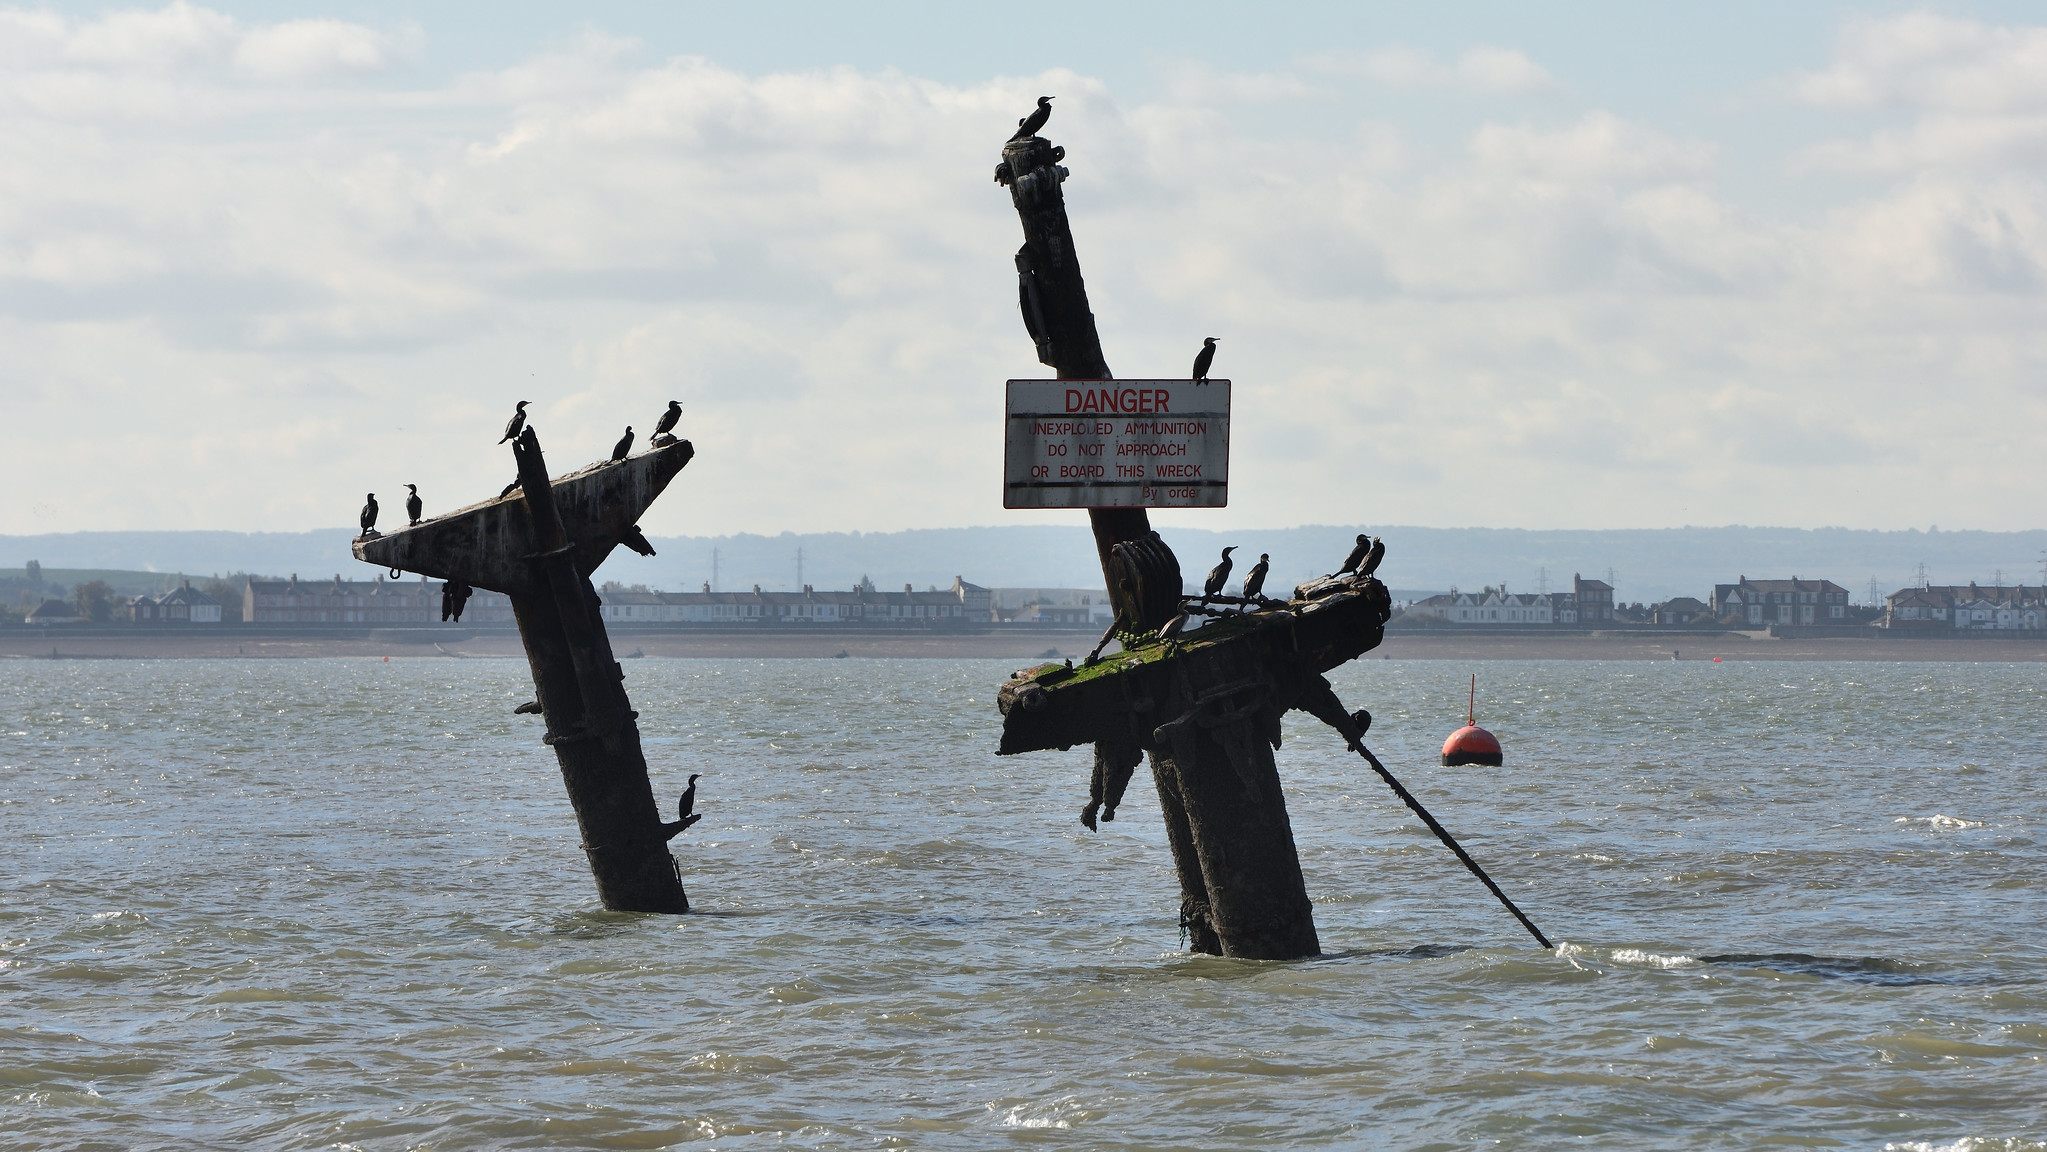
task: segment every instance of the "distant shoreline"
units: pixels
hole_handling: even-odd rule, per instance
[[[1451,629],[1395,629],[1365,659],[1528,660],[1644,660],[1962,662],[2047,662],[2047,639],[1947,637],[1778,638],[1739,632],[1462,633]],[[200,625],[172,628],[0,629],[0,660],[97,659],[518,658],[524,655],[516,630],[502,627],[294,628]],[[813,628],[654,629],[614,627],[610,638],[619,657],[767,659],[896,658],[1080,659],[1100,635],[1092,630],[1034,627],[952,632],[919,629]]]

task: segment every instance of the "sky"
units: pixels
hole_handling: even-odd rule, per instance
[[[708,535],[1076,522],[1081,514],[1001,509],[1002,381],[1044,375],[1015,310],[1016,215],[991,174],[1007,132],[1042,93],[1058,97],[1046,136],[1067,149],[1067,203],[1108,361],[1119,377],[1183,376],[1204,334],[1223,338],[1213,374],[1234,380],[1230,507],[1155,513],[1158,522],[1208,529],[1368,523],[1566,529],[1732,524],[2014,530],[2038,527],[2047,391],[2047,9],[2037,4],[1295,4],[413,4],[278,1],[131,7],[64,3],[0,11],[0,535],[131,529],[303,530],[351,524],[367,490],[395,508],[408,480],[442,510],[495,494],[513,475],[497,432],[522,398],[558,472],[604,456],[627,423],[644,435],[672,397],[699,456],[643,522],[649,533]]]

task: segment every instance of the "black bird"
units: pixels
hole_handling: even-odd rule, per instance
[[[662,415],[657,423],[654,435],[658,436],[669,433],[677,425],[681,412],[681,407],[678,401],[671,400],[666,411]]]
[[[1246,575],[1242,589],[1242,597],[1247,600],[1260,599],[1263,585],[1269,569],[1269,554],[1261,554],[1259,560]]]
[[[679,820],[662,824],[664,839],[672,839],[701,819],[701,815],[693,812],[698,775],[692,774],[688,788],[682,793],[679,803]]]
[[[512,482],[507,485],[500,493],[500,499],[504,498],[520,488],[521,484],[520,480],[515,478]]]
[[[375,526],[379,512],[379,506],[374,494],[370,492],[367,496],[367,501],[360,514],[360,524],[363,538],[375,534]]]
[[[621,537],[621,543],[633,551],[643,556],[654,556],[656,552],[639,527],[635,525],[629,528]]]
[[[515,413],[506,426],[504,433],[499,442],[500,444],[517,439],[524,428],[526,420],[525,408],[529,402],[521,401],[517,403]]]
[[[474,591],[469,584],[458,579],[451,579],[444,582],[442,590],[442,619],[445,623],[451,619],[459,623],[467,602]]]
[[[1208,572],[1204,586],[1204,602],[1222,592],[1233,566],[1230,553],[1234,550],[1233,546],[1222,549],[1220,562]]]
[[[615,445],[609,461],[618,462],[625,460],[630,453],[634,439],[633,429],[628,425],[623,436]]]
[[[1374,538],[1370,553],[1359,570],[1359,576],[1371,576],[1380,565],[1384,558],[1386,549],[1383,541],[1378,538]]]
[[[1036,109],[1026,117],[1019,120],[1019,128],[1011,140],[1022,140],[1036,135],[1047,123],[1052,112],[1050,101],[1054,98],[1050,96],[1040,96],[1038,100]]]
[[[1366,559],[1371,549],[1370,537],[1362,533],[1357,535],[1355,545],[1338,571],[1338,575],[1355,571]]]
[[[406,502],[406,508],[409,519],[409,524],[415,526],[421,522],[423,503],[417,491],[416,484],[405,484],[410,493]]]
[[[1191,378],[1196,384],[1207,384],[1208,374],[1215,355],[1217,338],[1207,336],[1194,361]]]

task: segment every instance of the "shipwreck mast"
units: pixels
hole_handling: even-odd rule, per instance
[[[1115,798],[1147,749],[1182,892],[1181,921],[1196,952],[1257,958],[1290,958],[1319,954],[1319,943],[1272,753],[1277,714],[1249,700],[1265,692],[1255,684],[1230,684],[1227,677],[1198,684],[1187,714],[1156,717],[1164,723],[1152,739],[1094,739],[1097,782]],[[1009,189],[1023,229],[1024,243],[1015,256],[1020,310],[1040,360],[1065,380],[1111,380],[1091,310],[1063,198],[1065,150],[1036,135],[1007,142],[995,178]],[[1152,531],[1144,507],[1094,507],[1088,511],[1106,587],[1119,619],[1138,631],[1159,628],[1180,596],[1178,563]],[[1151,573],[1171,583],[1170,596],[1145,595],[1116,546],[1153,558]],[[1268,713],[1274,732],[1262,730]]]
[[[470,585],[502,592],[510,598],[547,728],[542,741],[553,748],[582,836],[582,845],[604,907],[615,911],[686,913],[690,904],[666,842],[690,821],[662,822],[621,668],[613,654],[589,577],[622,541],[651,553],[635,522],[694,455],[689,441],[672,440],[641,455],[605,462],[550,480],[537,435],[529,426],[513,444],[519,483],[502,496],[389,534],[358,539],[352,548],[358,560],[443,579],[452,598],[465,598]]]

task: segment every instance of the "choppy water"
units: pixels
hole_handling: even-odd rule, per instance
[[[1089,767],[1083,751],[996,760],[993,690],[1009,666],[985,661],[636,661],[628,675],[663,795],[700,771],[702,823],[676,843],[697,914],[677,919],[600,912],[539,723],[509,710],[529,695],[522,661],[0,664],[0,1145],[9,1148],[1509,1147],[2030,1149],[2047,1136],[2047,868],[2041,844],[2046,666],[1505,663],[1479,665],[1482,716],[1509,751],[1506,769],[1432,767],[1433,749],[1462,720],[1463,665],[1366,661],[1336,678],[1346,702],[1374,710],[1376,748],[1563,948],[1542,952],[1334,737],[1296,714],[1280,762],[1327,959],[1278,965],[1188,956],[1179,949],[1176,893],[1149,780],[1141,771],[1120,819],[1097,837],[1077,824]]]

